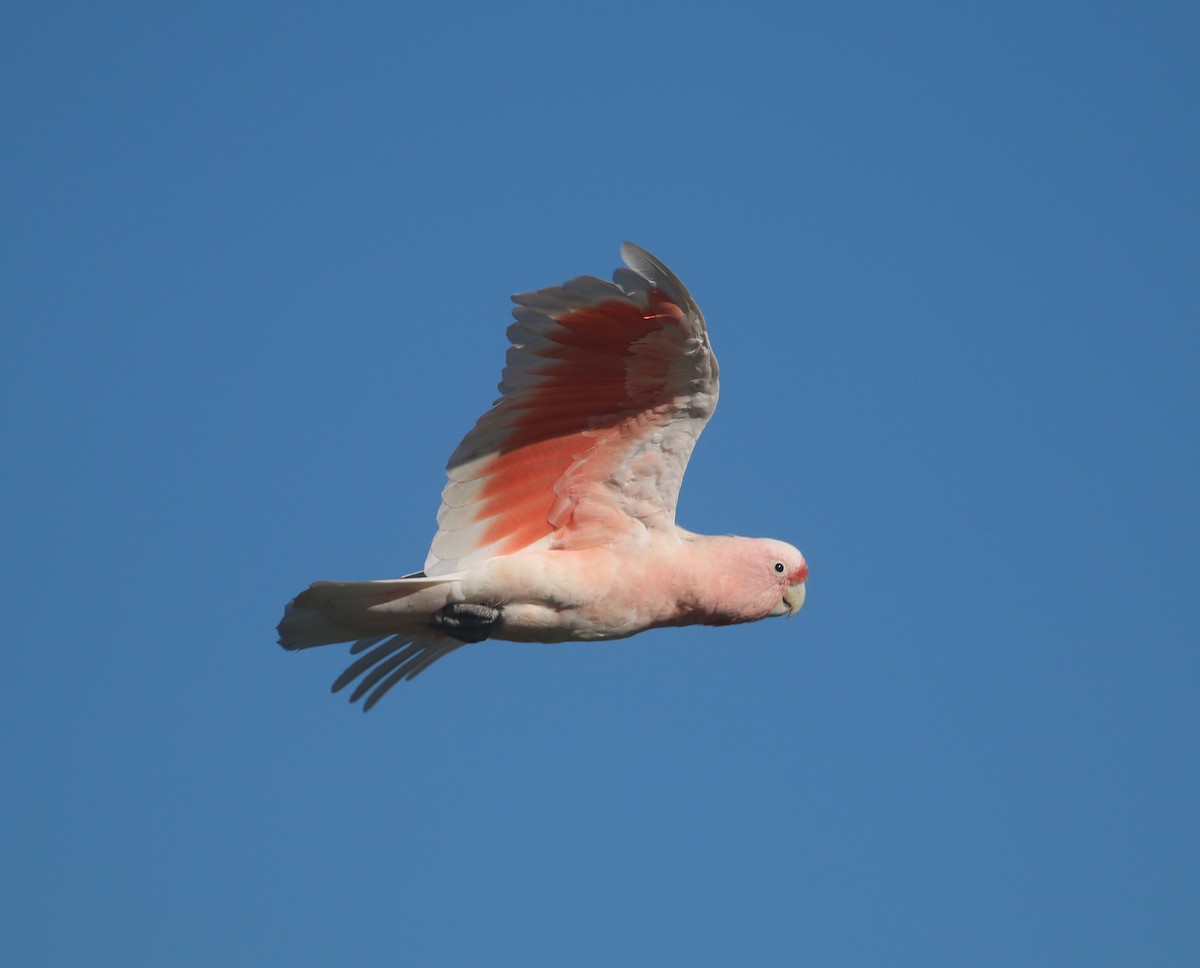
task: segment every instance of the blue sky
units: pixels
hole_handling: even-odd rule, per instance
[[[1199,394],[1197,7],[1187,3],[407,5],[12,3],[2,16],[2,212],[4,595],[8,619],[1,691],[0,949],[10,964],[833,965],[1194,964],[1200,945],[1200,657],[1196,615]],[[346,650],[283,653],[272,633],[284,601],[312,579],[390,577],[421,566],[432,534],[445,457],[495,395],[511,293],[613,270],[626,237],[664,258],[701,302],[722,364],[722,399],[684,481],[679,521],[695,531],[779,536],[802,547],[811,565],[808,605],[796,619],[739,628],[661,631],[618,643],[548,647],[491,643],[459,651],[364,715],[328,690]]]

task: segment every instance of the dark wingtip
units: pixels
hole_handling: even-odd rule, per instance
[[[290,651],[294,651],[299,647],[289,642],[283,629],[283,620],[277,626],[275,630],[277,634],[277,644],[284,649]]]

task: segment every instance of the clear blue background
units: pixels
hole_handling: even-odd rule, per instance
[[[9,965],[1197,965],[1200,954],[1200,638],[1197,634],[1200,99],[1200,8],[1192,3],[961,3],[78,4],[12,1],[0,18],[2,129],[3,644],[0,956]],[[343,647],[286,655],[273,642],[282,602],[314,578],[385,578],[421,566],[431,535],[445,457],[495,395],[511,293],[613,269],[623,238],[648,246],[679,273],[703,306],[722,363],[723,399],[686,479],[679,520],[693,530],[779,536],[800,545],[812,563],[809,604],[797,619],[739,628],[667,631],[607,645],[485,645],[456,653],[365,716],[327,688],[347,662]]]

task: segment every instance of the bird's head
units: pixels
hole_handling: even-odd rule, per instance
[[[773,617],[786,615],[790,617],[800,610],[806,598],[806,581],[809,573],[806,562],[800,551],[786,542],[768,539],[763,541],[765,566],[769,569],[779,597],[768,614]]]

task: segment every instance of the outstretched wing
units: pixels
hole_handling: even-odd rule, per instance
[[[333,683],[332,691],[337,692],[360,676],[364,676],[349,697],[353,703],[370,691],[362,709],[367,712],[395,685],[402,680],[410,680],[434,662],[467,643],[437,632],[432,632],[427,635],[415,636],[400,634],[395,636],[360,640],[351,650],[351,655],[366,651]]]
[[[490,557],[512,553],[540,542],[547,547],[579,547],[619,540],[635,528],[673,528],[678,490],[694,445],[717,402],[718,366],[708,341],[704,319],[687,290],[669,269],[641,248],[625,242],[620,253],[627,267],[616,270],[613,283],[580,276],[560,286],[516,296],[500,397],[457,448],[449,461],[436,534],[424,568],[430,576],[462,570]]]

